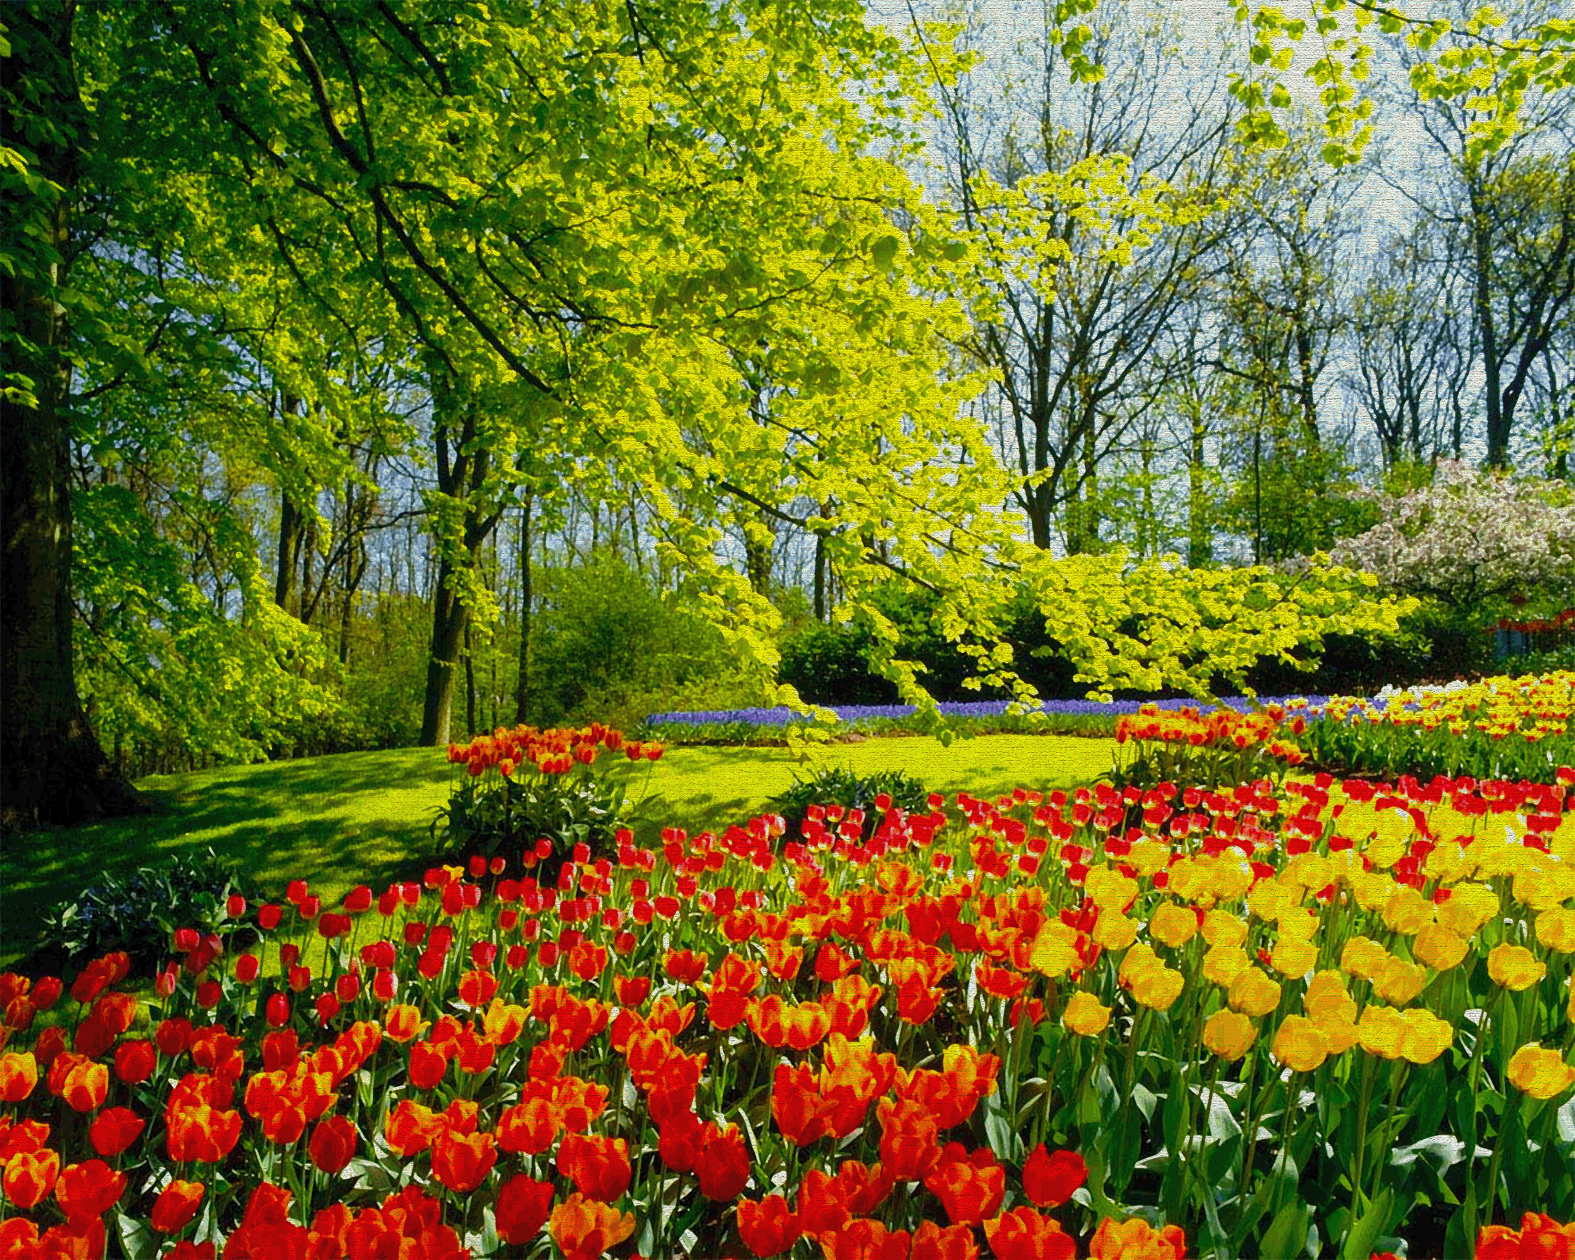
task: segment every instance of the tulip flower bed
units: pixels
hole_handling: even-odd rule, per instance
[[[714,836],[669,830],[653,850],[622,834],[613,860],[576,851],[552,888],[506,875],[501,854],[324,907],[303,883],[256,911],[263,948],[226,957],[222,936],[183,932],[149,1002],[124,993],[125,958],[101,958],[69,982],[0,976],[1,1254],[203,1257],[772,1256],[946,1260],[1400,1253],[1496,1256],[1569,1254],[1575,1214],[1574,770],[1544,784],[1410,780],[1112,789],[932,801],[923,815],[890,810],[866,843],[860,818],[818,809],[791,839],[768,817]],[[326,969],[307,971],[288,928],[310,929],[328,945]]]
[[[1391,776],[1407,771],[1427,778],[1435,775],[1548,780],[1555,769],[1575,759],[1575,672],[1559,671],[1548,675],[1492,678],[1473,684],[1395,692],[1370,701],[1346,697],[1331,698],[1320,718],[1310,721],[1298,744],[1313,764],[1376,776]]]
[[[671,744],[780,745],[813,729],[832,737],[843,735],[897,736],[929,733],[912,705],[840,705],[823,711],[835,715],[835,723],[823,727],[812,714],[782,706],[726,710],[655,713],[647,718],[643,727]],[[936,709],[956,734],[975,735],[1002,733],[1110,737],[1120,717],[1153,708],[1165,712],[1197,707],[1194,699],[1168,698],[1155,701],[1121,700],[1111,701],[1049,700],[1026,713],[1013,713],[1007,701],[941,702]],[[1221,708],[1243,713],[1274,704],[1316,713],[1326,701],[1320,697],[1247,698],[1226,696],[1217,703]]]
[[[1119,718],[1114,737],[1125,752],[1118,752],[1113,778],[1119,785],[1135,784],[1143,788],[1162,782],[1182,782],[1210,789],[1253,780],[1265,772],[1280,781],[1288,769],[1306,760],[1299,747],[1278,737],[1283,732],[1294,737],[1306,730],[1306,702],[1292,700],[1289,706],[1275,702],[1256,712],[1245,713],[1222,707],[1205,714],[1193,706],[1165,711],[1154,705],[1143,705],[1136,714]]]

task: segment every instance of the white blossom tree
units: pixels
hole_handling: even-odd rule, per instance
[[[1462,462],[1440,462],[1433,483],[1398,497],[1376,494],[1387,518],[1365,533],[1341,543],[1331,554],[1336,563],[1374,573],[1384,585],[1406,593],[1431,597],[1462,612],[1491,599],[1541,588],[1565,592],[1575,589],[1575,499],[1566,483],[1477,471]]]

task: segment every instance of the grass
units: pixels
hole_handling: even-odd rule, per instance
[[[32,951],[45,910],[72,896],[100,873],[124,873],[184,854],[212,850],[256,886],[279,899],[289,879],[306,879],[328,907],[359,883],[379,890],[393,880],[414,876],[435,860],[429,827],[448,797],[452,773],[439,749],[348,754],[149,778],[138,783],[159,806],[155,814],[68,830],[30,833],[0,853],[0,970]],[[949,749],[930,738],[892,738],[822,747],[809,762],[787,748],[672,747],[659,763],[608,762],[609,772],[627,778],[641,842],[650,842],[664,825],[715,831],[763,812],[769,798],[820,766],[847,766],[860,774],[895,768],[913,775],[933,791],[993,796],[1016,788],[1045,789],[1090,782],[1112,766],[1114,741],[1050,736],[995,735],[956,741]]]

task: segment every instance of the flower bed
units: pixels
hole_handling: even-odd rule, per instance
[[[1548,780],[1556,768],[1575,759],[1575,672],[1559,671],[1544,676],[1494,677],[1474,683],[1382,693],[1371,701],[1345,697],[1331,699],[1319,720],[1311,721],[1298,743],[1313,764],[1378,776],[1393,775],[1407,770],[1427,778],[1434,775]]]
[[[331,910],[297,882],[283,903],[251,908],[269,939],[260,953],[225,956],[222,934],[185,933],[149,1000],[123,992],[124,959],[106,958],[62,985],[1,978],[0,1152],[6,1201],[0,1255],[21,1254],[36,1234],[70,1254],[209,1256],[542,1255],[1054,1256],[1211,1255],[1293,1255],[1308,1246],[1464,1255],[1482,1234],[1482,1255],[1531,1254],[1561,1227],[1523,1213],[1575,1217],[1575,991],[1573,770],[1549,784],[1333,782],[1062,792],[940,802],[915,817],[892,811],[866,844],[860,819],[827,809],[781,846],[769,817],[715,836],[670,831],[649,851],[623,835],[614,861],[576,852],[552,889],[502,876],[503,858],[432,870],[423,883],[356,889]],[[294,923],[328,943],[327,968],[313,975],[282,930]]]
[[[1117,720],[1152,706],[1169,713],[1198,705],[1196,699],[1168,698],[1156,700],[1123,700],[1104,702],[1081,700],[1046,701],[1027,713],[1011,713],[1007,701],[941,702],[937,709],[959,729],[974,734],[1007,733],[1062,734],[1108,737],[1115,732]],[[672,743],[749,743],[780,742],[787,733],[816,726],[814,716],[781,706],[744,709],[656,713],[646,719],[645,727]],[[915,707],[906,705],[844,705],[828,710],[836,715],[836,722],[826,729],[832,734],[900,735],[919,732]],[[1321,697],[1246,698],[1229,696],[1219,702],[1219,707],[1243,713],[1268,704],[1294,705],[1308,713],[1317,712],[1326,701]]]

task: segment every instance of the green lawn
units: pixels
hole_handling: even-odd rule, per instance
[[[200,853],[209,847],[271,896],[281,896],[287,880],[304,877],[328,906],[357,883],[378,888],[423,869],[433,857],[429,826],[450,790],[451,770],[438,750],[413,749],[333,756],[150,778],[139,783],[160,805],[156,814],[65,831],[33,833],[7,845],[0,859],[0,968],[31,951],[43,912],[104,872],[126,872],[183,853]],[[895,769],[911,774],[935,791],[992,796],[1019,787],[1043,789],[1087,783],[1112,766],[1113,740],[1046,736],[998,735],[958,741],[947,749],[931,738],[895,738],[829,746],[815,753],[817,762],[866,772]],[[785,748],[678,747],[656,764],[607,759],[608,772],[627,777],[643,841],[666,825],[714,831],[762,812],[769,798],[815,767]]]

